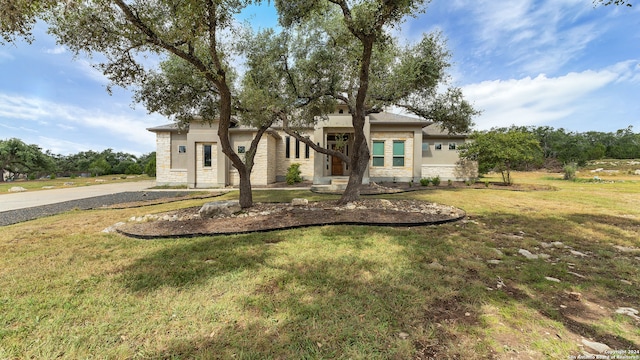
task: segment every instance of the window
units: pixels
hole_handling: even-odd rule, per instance
[[[442,150],[442,145],[441,143],[438,143],[434,144],[435,151],[436,150]]]
[[[306,144],[305,151],[305,158],[308,159],[310,158],[310,148],[309,144]]]
[[[449,146],[449,150],[456,150],[456,144],[455,142],[451,142],[447,145]]]
[[[246,151],[245,146],[238,146],[238,154],[244,154]]]
[[[186,153],[186,145],[179,145],[178,148],[178,153]]]
[[[422,151],[425,152],[429,151],[429,143],[427,142],[423,142],[422,145]]]
[[[393,166],[404,166],[405,146],[405,142],[403,141],[393,141]]]
[[[212,145],[204,145],[204,149],[203,166],[206,167],[211,167],[212,165]]]
[[[290,157],[290,137],[288,136],[286,137],[285,138],[285,158],[289,159]]]
[[[295,158],[300,158],[300,142],[297,138],[296,140],[295,145]]]
[[[372,165],[375,166],[384,166],[384,141],[373,141],[373,161]]]

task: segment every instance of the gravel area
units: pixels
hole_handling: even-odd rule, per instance
[[[75,209],[86,210],[93,209],[97,209],[117,204],[156,200],[166,198],[185,196],[190,193],[186,191],[141,191],[139,192],[126,192],[100,196],[77,200],[68,201],[59,203],[28,208],[9,211],[0,212],[0,226],[4,226],[48,216],[54,215]]]

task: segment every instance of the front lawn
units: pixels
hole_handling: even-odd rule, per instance
[[[100,232],[106,227],[135,216],[198,205],[208,200],[192,200],[128,209],[78,211],[0,228],[0,354],[0,358],[198,358],[273,359],[325,358],[356,359],[481,359],[540,358],[565,359],[587,350],[582,339],[603,343],[616,350],[640,349],[640,333],[637,320],[614,311],[623,307],[640,308],[640,178],[616,176],[616,183],[589,183],[554,180],[561,174],[519,173],[514,176],[517,183],[545,185],[556,190],[534,191],[512,191],[495,188],[450,188],[446,186],[384,197],[422,199],[466,209],[469,218],[462,222],[438,226],[387,228],[364,226],[330,226],[244,235],[144,241]],[[323,198],[298,189],[295,194],[264,190],[254,192],[254,201],[304,197]],[[520,250],[527,250],[538,259],[527,259]]]

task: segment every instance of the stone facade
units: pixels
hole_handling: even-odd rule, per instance
[[[371,132],[371,142],[370,147],[372,155],[370,162],[370,166],[369,175],[372,180],[377,181],[409,181],[413,179],[414,156],[413,157],[414,139],[414,132],[398,132],[386,131],[384,132]],[[373,163],[373,142],[384,142],[384,162],[382,166],[375,166]],[[393,162],[394,154],[394,142],[400,142],[404,143],[403,166],[394,166]]]
[[[457,166],[458,160],[457,146],[465,141],[464,137],[439,133],[434,136],[425,130],[431,127],[427,121],[394,114],[382,113],[368,116],[364,128],[372,158],[363,178],[365,184],[371,181],[417,181],[422,177],[440,176],[442,180],[454,179],[463,180],[477,176],[475,163],[464,167]],[[148,129],[156,134],[156,141],[157,185],[186,185],[192,188],[239,186],[239,174],[222,152],[217,133],[217,122],[194,121],[187,130],[180,130],[174,124]],[[348,176],[350,172],[348,164],[342,163],[342,167],[329,156],[317,153],[305,144],[288,135],[282,129],[274,128],[266,132],[259,143],[255,157],[251,179],[252,185],[262,186],[284,180],[291,164],[298,163],[304,180],[313,180],[314,184],[330,184]],[[353,142],[353,130],[350,116],[344,107],[317,124],[315,128],[303,131],[302,136],[309,136],[319,147],[337,149],[348,156]],[[257,130],[249,128],[237,127],[230,129],[230,140],[232,146],[241,158],[249,148]],[[373,144],[382,141],[384,145],[383,161],[374,163]],[[211,146],[211,164],[204,165],[204,148],[207,144]],[[394,162],[394,143],[397,152],[402,143],[404,152],[401,156],[396,152]],[[435,144],[441,144],[438,150]]]

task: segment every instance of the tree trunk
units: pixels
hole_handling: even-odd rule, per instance
[[[252,194],[252,190],[250,178],[250,171],[244,173],[239,171],[240,178],[239,191],[239,201],[241,208],[248,208],[253,206]]]

